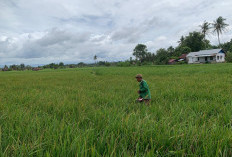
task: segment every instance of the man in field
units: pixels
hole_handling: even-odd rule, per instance
[[[135,101],[140,102],[144,102],[148,105],[149,105],[151,98],[150,90],[149,89],[148,85],[145,80],[144,81],[141,74],[137,74],[139,75],[136,75],[136,78],[139,83],[139,88],[140,88],[138,92],[139,96],[139,98]]]

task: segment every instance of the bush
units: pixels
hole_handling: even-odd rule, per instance
[[[186,64],[188,63],[185,61],[181,61],[176,63],[179,65]]]
[[[123,67],[127,67],[131,66],[130,62],[128,61],[124,61],[126,62],[119,62],[118,61],[117,66]]]
[[[227,51],[226,56],[225,60],[226,58],[226,62],[231,63],[232,63],[232,52],[228,52]]]
[[[173,56],[169,58],[172,59],[178,60],[180,58],[178,57]]]
[[[140,62],[136,62],[137,67],[138,66],[141,66],[143,64]]]
[[[152,65],[152,63],[150,62],[144,61],[146,62],[142,62],[142,65]]]
[[[106,61],[105,66],[110,66],[111,65],[108,61],[107,63]]]

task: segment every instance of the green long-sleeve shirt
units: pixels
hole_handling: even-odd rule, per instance
[[[141,98],[146,99],[151,99],[151,96],[149,88],[147,82],[144,80],[142,80],[139,85],[140,88],[139,92],[140,90],[140,94],[139,94]]]

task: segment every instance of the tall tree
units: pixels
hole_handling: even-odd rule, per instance
[[[10,66],[10,69],[15,70],[17,70],[17,65],[14,64]]]
[[[191,52],[191,48],[190,48],[186,46],[185,47],[181,47],[180,50],[181,54],[187,54]]]
[[[229,26],[226,22],[225,24],[226,19],[220,16],[221,17],[219,17],[214,21],[213,26],[213,30],[214,28],[213,32],[215,33],[216,32],[218,37],[219,47],[221,45],[220,38],[220,34],[221,34],[227,29],[225,28]]]
[[[184,42],[185,38],[184,35],[183,37],[182,35],[179,41],[178,42],[180,47]]]
[[[210,25],[212,25],[206,21],[205,20],[203,24],[199,26],[201,29],[201,33],[203,34],[204,38],[205,46],[205,50],[207,48],[206,45],[206,36],[208,33],[210,29]]]
[[[174,52],[172,56],[177,57],[181,56],[183,54],[189,54],[187,53],[191,52],[191,48],[187,46],[180,46],[176,47]]]
[[[138,44],[135,48],[133,52],[133,54],[136,58],[137,59],[141,60],[139,61],[142,62],[143,62],[146,56],[148,49],[147,51],[147,46],[142,44]]]
[[[169,54],[169,56],[173,56],[175,51],[175,48],[172,46],[170,46],[167,50]]]
[[[189,33],[189,35],[184,38],[184,41],[182,41],[182,45],[178,47],[188,47],[192,50],[190,51],[196,52],[200,50],[204,49],[205,45],[205,42],[208,46],[209,45],[209,41],[206,39],[204,42],[204,36],[199,32],[194,31],[194,32]]]
[[[21,70],[25,70],[25,64],[23,62],[21,65],[20,63],[20,68]]]
[[[169,59],[169,55],[167,50],[162,48],[158,50],[157,50],[156,54],[155,59],[156,64],[160,65],[163,64],[167,64]]]
[[[60,62],[59,65],[59,67],[64,67],[64,63],[62,62]]]
[[[95,64],[96,64],[97,58],[96,54],[94,57]]]

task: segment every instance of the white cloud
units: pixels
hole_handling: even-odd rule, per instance
[[[190,31],[199,30],[199,25],[205,20],[211,22],[219,16],[227,18],[227,22],[232,26],[232,19],[230,15],[232,3],[232,1],[228,0],[221,1],[217,0],[164,0],[160,1],[156,0],[146,0],[142,1],[126,0],[84,0],[42,0],[38,1],[24,0],[0,0],[0,64],[26,63],[27,64],[46,64],[46,63],[63,61],[67,63],[76,63],[81,61],[88,62],[93,62],[93,57],[96,53],[102,60],[107,60],[111,61],[128,59],[131,55],[134,47],[139,43],[145,43],[152,52],[162,47],[175,46],[181,35],[187,35]],[[232,37],[231,26],[226,33],[222,36],[222,41],[229,41]],[[209,34],[208,38],[213,44],[217,44],[217,37]]]

